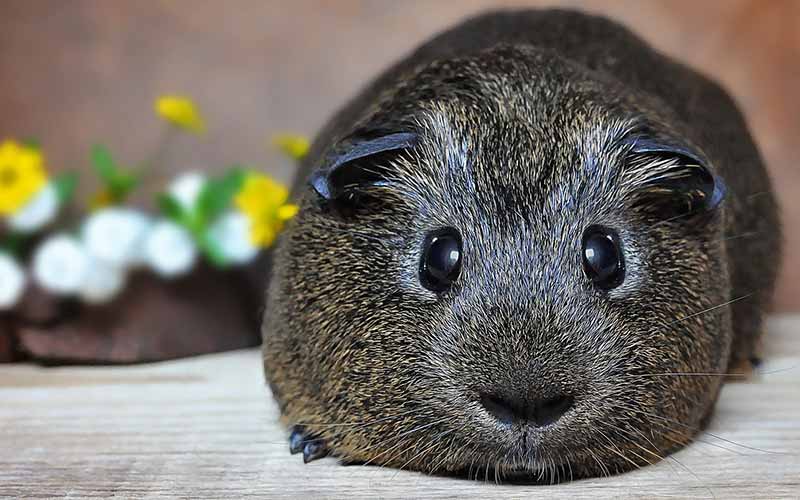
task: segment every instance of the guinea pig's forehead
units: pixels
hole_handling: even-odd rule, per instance
[[[426,113],[419,123],[423,131],[421,135],[421,154],[429,163],[436,181],[476,196],[497,196],[499,191],[506,197],[513,195],[527,197],[529,201],[546,196],[551,189],[569,190],[570,186],[577,188],[593,179],[606,180],[618,170],[620,157],[624,152],[624,139],[637,125],[635,120],[615,117],[600,110],[585,109],[579,114],[566,113],[551,121],[539,122],[512,116],[489,115],[480,120],[467,113],[440,105]]]

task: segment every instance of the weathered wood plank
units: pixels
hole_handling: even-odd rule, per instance
[[[759,376],[747,382],[726,385],[710,429],[700,440],[668,461],[620,476],[549,486],[499,485],[371,467],[342,467],[330,458],[304,466],[300,457],[288,455],[285,430],[277,425],[276,408],[264,388],[258,351],[251,350],[151,365],[109,368],[42,368],[26,365],[0,366],[0,498],[66,497],[71,498],[119,498],[412,497],[444,497],[577,498],[587,497],[800,498],[800,316],[783,316],[771,320],[766,362]]]

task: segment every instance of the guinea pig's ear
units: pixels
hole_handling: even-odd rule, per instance
[[[324,165],[312,174],[310,183],[315,192],[324,200],[334,201],[366,187],[387,184],[391,176],[391,162],[404,150],[414,147],[417,142],[417,135],[410,133],[395,133],[373,138],[350,139],[336,148],[337,151],[328,158]]]
[[[663,220],[682,217],[691,217],[712,212],[719,207],[725,196],[726,188],[721,178],[710,168],[708,163],[701,155],[686,148],[663,142],[638,138],[631,142],[631,147],[627,162],[629,167],[636,175],[633,203],[634,208],[655,215]]]

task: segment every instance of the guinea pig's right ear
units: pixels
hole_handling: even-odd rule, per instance
[[[391,164],[403,150],[413,148],[417,142],[417,135],[412,133],[394,133],[375,138],[347,140],[335,148],[335,153],[329,156],[324,165],[313,173],[310,179],[310,184],[314,191],[325,201],[335,201],[350,197],[356,192],[370,186],[377,186],[387,184],[391,177]]]
[[[635,182],[633,207],[652,214],[663,220],[700,216],[713,213],[723,202],[726,190],[724,182],[709,165],[708,161],[700,154],[687,148],[661,141],[635,139],[628,157],[628,163],[632,170],[637,173]]]

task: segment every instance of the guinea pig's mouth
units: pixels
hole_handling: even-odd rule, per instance
[[[472,397],[468,405],[473,427],[467,434],[475,445],[468,457],[460,457],[463,466],[450,469],[450,473],[470,479],[535,484],[547,484],[573,479],[575,474],[571,471],[570,431],[575,425],[575,417],[580,414],[580,402],[570,393],[556,393],[543,397],[528,399],[493,393],[479,392]]]
[[[476,456],[470,459],[469,464],[453,469],[452,474],[458,477],[476,480],[525,484],[552,484],[575,479],[580,477],[580,470],[572,463],[572,459],[566,451],[558,451],[550,449],[547,445],[534,446],[530,444],[530,437],[522,434],[516,440],[516,445],[510,446],[506,443],[495,445],[495,449],[476,450]]]
[[[470,416],[466,431],[451,448],[455,451],[467,446],[470,452],[453,458],[459,465],[449,468],[448,474],[475,480],[525,484],[550,484],[624,471],[632,465],[639,466],[651,463],[653,459],[627,438],[635,434],[635,430],[615,434],[611,429],[621,429],[620,425],[613,421],[613,413],[598,411],[598,403],[580,391],[572,391],[562,387],[560,391],[544,392],[533,398],[511,397],[508,393],[476,392],[467,397],[462,408]],[[474,446],[464,445],[471,442]]]

